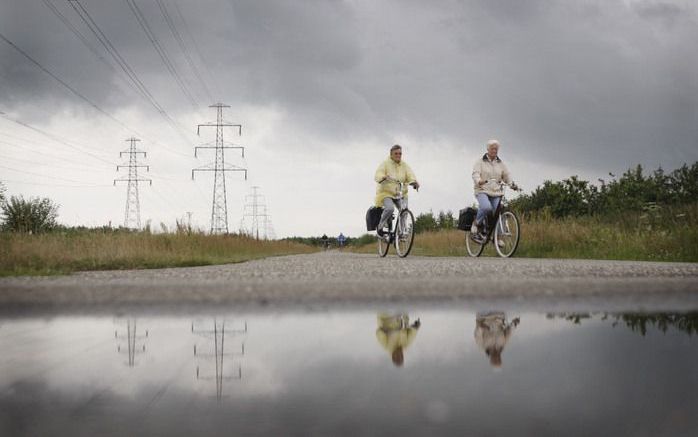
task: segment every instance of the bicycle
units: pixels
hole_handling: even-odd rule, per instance
[[[482,242],[474,241],[471,230],[466,230],[465,236],[467,252],[472,257],[479,257],[483,251],[488,242],[492,241],[499,256],[504,258],[513,256],[517,249],[520,239],[520,223],[515,213],[507,208],[505,196],[503,194],[494,214],[490,217],[486,217],[480,227],[484,225],[485,231],[485,237]],[[494,180],[489,180],[499,183],[503,191],[506,186],[512,187],[505,183]],[[489,222],[496,223],[496,226],[489,226]],[[515,191],[521,191],[519,188]]]
[[[413,213],[407,208],[407,203],[403,197],[403,191],[405,183],[389,177],[384,180],[399,184],[394,198],[398,207],[397,217],[394,221],[395,214],[388,221],[389,232],[382,236],[378,235],[378,252],[381,257],[385,257],[389,251],[390,243],[394,244],[396,252],[398,256],[404,258],[410,253],[414,240],[414,227],[415,221]],[[396,223],[393,228],[393,221]]]

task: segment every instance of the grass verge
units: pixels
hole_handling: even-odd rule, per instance
[[[134,269],[209,265],[240,262],[264,257],[315,252],[316,248],[301,244],[283,241],[261,241],[238,235],[168,234],[102,232],[91,231],[87,232],[50,233],[37,235],[10,233],[0,233],[0,276],[39,275],[65,274],[76,271],[89,270]]]
[[[658,222],[639,213],[634,217],[590,217],[555,219],[547,217],[526,217],[522,219],[520,244],[515,257],[597,259],[698,262],[698,208],[693,205],[682,209],[680,213],[674,215],[675,220]],[[421,233],[416,235],[412,254],[427,256],[467,256],[465,245],[465,233],[456,229]],[[376,244],[372,243],[353,249],[358,252],[367,253],[377,253]],[[482,256],[497,256],[491,243],[486,249]]]

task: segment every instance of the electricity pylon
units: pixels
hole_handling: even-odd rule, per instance
[[[267,212],[265,207],[264,222],[264,227],[265,239],[271,240],[275,240],[276,238],[275,230],[271,221],[271,215]]]
[[[141,140],[131,137],[125,141],[130,142],[130,146],[128,150],[120,152],[120,159],[125,154],[129,154],[129,160],[127,165],[117,165],[117,172],[122,168],[128,168],[128,177],[115,179],[113,183],[115,187],[117,182],[127,182],[127,193],[124,222],[124,227],[131,228],[140,229],[141,225],[140,214],[140,206],[138,182],[149,182],[152,186],[152,180],[139,178],[138,173],[138,168],[143,167],[149,172],[149,165],[138,165],[138,155],[142,154],[144,158],[147,156],[145,151],[138,150],[135,143]]]
[[[244,341],[241,343],[240,352],[225,352],[225,336],[226,332],[234,336],[247,333],[247,321],[244,322],[244,328],[240,329],[226,329],[225,320],[220,321],[215,318],[213,320],[213,329],[196,329],[193,320],[191,326],[191,332],[196,335],[205,339],[207,343],[210,341],[214,344],[205,344],[202,351],[195,341],[193,350],[196,364],[196,379],[204,381],[209,380],[214,380],[216,385],[216,397],[219,402],[223,395],[223,383],[227,380],[231,380],[242,379],[242,375],[241,364],[238,363],[237,370],[237,375],[231,376],[226,376],[226,367],[224,367],[224,358],[227,356],[236,356],[241,357],[245,355],[245,350]],[[205,372],[201,372],[199,360],[214,360],[215,375]]]
[[[115,330],[114,335],[115,339],[126,340],[127,346],[126,352],[123,350],[120,343],[117,343],[117,353],[128,353],[128,361],[127,363],[128,367],[134,367],[136,363],[135,358],[136,354],[146,352],[146,347],[145,343],[137,344],[137,340],[141,339],[148,338],[148,330],[145,328],[145,335],[137,335],[137,328],[136,319],[127,319],[126,333],[125,337],[123,334],[119,335],[118,330]]]
[[[270,214],[268,214],[267,207],[264,196],[259,194],[260,186],[251,186],[252,194],[246,196],[241,225],[241,231],[250,236],[256,239],[260,239],[260,234],[265,239],[273,239],[273,228],[271,224]]]
[[[241,136],[241,125],[228,123],[223,120],[222,109],[231,107],[220,103],[209,106],[217,109],[217,121],[213,123],[198,124],[197,129],[197,135],[199,135],[201,127],[216,127],[216,135],[215,144],[212,142],[195,147],[195,158],[199,149],[215,149],[215,162],[192,170],[192,181],[194,178],[194,172],[199,171],[214,171],[214,182],[212,204],[211,223],[210,234],[221,233],[228,233],[227,197],[225,176],[225,172],[230,171],[241,171],[245,173],[245,181],[247,178],[247,169],[242,167],[225,163],[225,149],[240,149],[244,159],[244,147],[234,144],[225,142],[223,138],[223,127],[238,127],[238,136]]]

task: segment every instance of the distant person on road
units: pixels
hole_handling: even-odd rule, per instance
[[[396,205],[397,201],[394,198],[398,188],[398,184],[390,179],[405,183],[412,186],[417,190],[420,186],[413,171],[406,162],[402,161],[402,147],[399,145],[393,145],[390,150],[390,157],[380,164],[375,173],[375,182],[378,183],[375,200],[375,206],[384,208],[377,229],[377,234],[382,237],[385,233],[388,224],[388,220],[391,218],[396,207],[399,209],[401,205]],[[403,197],[402,202],[407,202],[407,185],[403,189]]]
[[[480,348],[489,358],[490,363],[493,367],[498,368],[502,366],[502,360],[501,355],[514,330],[518,325],[520,321],[518,317],[507,323],[506,314],[502,312],[488,312],[486,313],[478,313],[476,316],[476,325],[474,333],[475,342]]]
[[[327,250],[329,247],[329,239],[327,235],[325,234],[323,234],[321,238],[321,241],[323,249]]]
[[[338,237],[337,238],[338,247],[341,249],[343,248],[346,242],[346,238],[343,233],[340,233]]]
[[[471,228],[471,236],[476,242],[481,243],[485,240],[486,236],[482,225],[486,217],[491,216],[497,208],[504,193],[500,183],[501,182],[508,184],[515,189],[517,188],[512,179],[509,171],[507,167],[498,156],[498,152],[500,148],[500,143],[495,139],[487,141],[487,152],[475,162],[472,172],[472,177],[474,184],[474,193],[479,205],[476,217]]]
[[[414,340],[421,325],[419,318],[410,325],[408,314],[389,315],[385,314],[378,314],[378,328],[376,331],[377,340],[390,355],[392,361],[395,366],[400,367],[404,365],[404,351]]]

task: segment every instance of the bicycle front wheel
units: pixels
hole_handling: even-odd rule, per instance
[[[494,235],[494,242],[497,253],[502,257],[509,257],[513,256],[518,247],[520,239],[520,226],[517,216],[511,211],[506,211],[501,214]]]
[[[378,236],[378,253],[380,257],[385,257],[388,253],[390,244],[388,239],[384,237]]]
[[[414,217],[411,211],[407,210],[403,210],[400,214],[398,223],[396,229],[395,243],[396,251],[399,256],[404,258],[410,253],[414,240]]]

